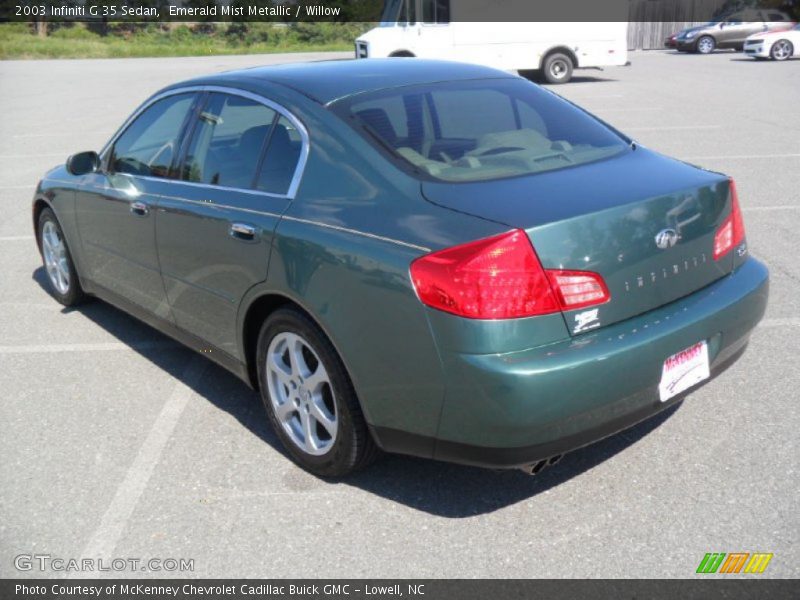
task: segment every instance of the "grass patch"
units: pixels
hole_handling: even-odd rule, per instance
[[[372,24],[341,23],[300,23],[284,26],[267,23],[204,23],[189,25],[115,23],[108,25],[105,31],[92,28],[102,26],[79,23],[69,26],[50,24],[47,37],[37,36],[28,23],[0,23],[0,59],[108,58],[192,56],[324,51],[347,51],[352,49],[354,38],[370,28]]]

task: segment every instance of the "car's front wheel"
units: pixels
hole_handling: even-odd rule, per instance
[[[301,466],[314,474],[326,477],[340,477],[364,467],[377,456],[378,450],[371,437],[352,384],[342,362],[325,334],[304,314],[292,308],[282,308],[273,313],[264,323],[259,336],[257,354],[260,392],[274,430],[293,459]]]
[[[770,51],[770,55],[773,60],[781,61],[786,60],[792,56],[794,51],[792,43],[787,40],[783,39],[775,42]]]
[[[51,292],[58,302],[66,306],[72,306],[81,302],[85,297],[67,243],[60,225],[53,211],[49,208],[44,208],[39,216],[38,225],[38,240],[40,245],[43,262]]]
[[[699,38],[696,44],[696,50],[701,54],[709,54],[713,52],[716,46],[715,38],[706,35]]]

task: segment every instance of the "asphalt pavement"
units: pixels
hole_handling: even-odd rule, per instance
[[[73,152],[99,148],[144,98],[168,83],[209,72],[282,61],[345,56],[333,54],[107,60],[3,61],[0,71],[0,377],[0,577],[64,576],[61,571],[17,570],[15,556],[46,555],[57,558],[191,559],[192,572],[113,570],[107,576],[306,577],[691,577],[706,552],[766,552],[775,554],[762,578],[800,576],[798,489],[800,407],[800,62],[756,62],[734,52],[702,56],[655,51],[631,53],[632,67],[578,72],[573,83],[552,88],[652,148],[736,178],[751,252],[771,268],[771,302],[744,358],[712,383],[691,394],[681,406],[631,430],[566,456],[560,464],[533,478],[517,471],[495,472],[391,455],[350,480],[332,484],[305,473],[284,456],[256,394],[227,372],[101,301],[66,311],[49,296],[31,227],[30,202],[38,177]]]

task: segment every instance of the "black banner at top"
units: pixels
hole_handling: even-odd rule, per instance
[[[203,22],[257,21],[282,23],[331,21],[336,22],[379,22],[388,26],[438,25],[463,22],[672,22],[743,21],[800,21],[800,0],[211,0],[0,0],[0,21],[30,22],[35,21],[166,22],[170,21]]]

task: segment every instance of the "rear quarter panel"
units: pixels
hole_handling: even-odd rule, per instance
[[[408,275],[411,261],[430,251],[504,231],[502,226],[430,204],[421,195],[420,184],[394,167],[334,114],[316,104],[297,98],[293,105],[286,99],[282,102],[307,126],[311,150],[298,194],[281,219],[275,233],[267,281],[249,290],[240,310],[240,324],[253,301],[268,293],[287,297],[305,309],[329,337],[344,362],[370,424],[428,436],[436,434],[445,390],[439,355],[423,305],[419,302]]]

